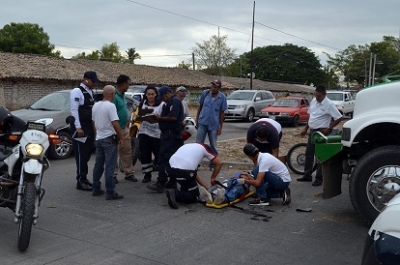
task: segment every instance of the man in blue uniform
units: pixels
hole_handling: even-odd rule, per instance
[[[182,123],[184,119],[184,113],[182,104],[179,98],[172,93],[171,89],[167,86],[162,86],[159,90],[159,96],[166,104],[164,105],[160,116],[156,116],[161,132],[159,156],[158,157],[158,167],[159,175],[155,184],[151,184],[146,187],[151,190],[156,191],[160,193],[164,192],[164,185],[168,182],[168,177],[165,171],[167,163],[171,157],[183,144],[182,134],[183,128]]]

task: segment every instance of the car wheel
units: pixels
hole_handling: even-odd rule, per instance
[[[397,173],[400,169],[400,146],[384,146],[371,151],[363,156],[358,162],[351,175],[349,186],[351,200],[354,207],[364,218],[368,224],[372,224],[374,220],[392,198],[399,193],[400,187],[400,178]]]
[[[249,109],[246,116],[246,121],[251,122],[255,119],[254,118],[255,113],[253,109]]]
[[[297,115],[295,115],[292,121],[292,125],[293,127],[297,127],[299,124],[299,116]]]
[[[58,135],[61,141],[60,144],[56,144],[56,145],[51,144],[49,148],[49,156],[54,159],[58,159],[59,160],[68,158],[71,154],[73,150],[72,143],[72,138],[71,136],[68,132],[62,131],[58,133]]]

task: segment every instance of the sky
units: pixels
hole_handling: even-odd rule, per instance
[[[322,66],[326,63],[327,57],[324,52],[332,56],[351,45],[363,45],[382,41],[384,36],[392,36],[399,37],[400,27],[400,0],[377,1],[373,0],[337,0],[333,1],[321,0],[283,0],[279,1],[253,0],[142,0],[135,1],[123,0],[1,0],[0,29],[12,22],[21,23],[26,22],[38,24],[50,36],[50,40],[66,59],[83,52],[87,54],[100,49],[105,44],[117,43],[123,56],[128,48],[135,48],[142,58],[135,60],[135,64],[174,67],[182,62],[191,63],[192,58],[191,53],[196,44],[209,40],[213,35],[228,36],[227,45],[235,50],[236,56],[251,51],[252,37],[253,7],[255,2],[253,48],[289,43],[309,48],[321,61]]]

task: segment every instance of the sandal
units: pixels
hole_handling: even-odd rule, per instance
[[[134,174],[127,176],[126,175],[125,180],[127,180],[133,182],[138,182],[138,179],[134,177],[136,176],[132,175]]]

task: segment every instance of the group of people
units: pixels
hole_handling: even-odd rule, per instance
[[[227,103],[225,95],[220,91],[221,81],[213,80],[210,88],[202,92],[196,116],[197,132],[196,143],[184,144],[183,130],[186,125],[185,119],[189,114],[189,108],[184,100],[188,90],[182,86],[177,88],[175,93],[167,86],[159,87],[147,86],[138,110],[152,110],[152,120],[142,120],[138,135],[143,177],[141,183],[149,183],[147,189],[161,193],[165,191],[169,206],[175,209],[179,207],[177,202],[192,203],[197,202],[202,195],[207,197],[207,190],[216,183],[216,178],[222,166],[222,160],[218,157],[217,144],[217,137],[221,134]],[[124,169],[125,180],[134,182],[138,181],[133,172],[131,141],[129,134],[130,119],[124,95],[132,81],[127,75],[121,75],[117,78],[116,87],[107,84],[103,89],[103,99],[95,104],[92,89],[99,80],[95,71],[84,72],[83,80],[80,85],[71,91],[71,115],[76,119],[71,126],[74,135],[73,146],[77,169],[76,186],[77,190],[92,191],[93,196],[105,195],[106,200],[122,199],[123,195],[116,193],[115,186],[118,182],[118,157]],[[243,149],[244,154],[254,163],[254,169],[250,172],[241,172],[238,183],[256,186],[256,198],[248,204],[253,205],[269,205],[270,198],[282,197],[282,204],[290,204],[290,185],[291,178],[286,166],[279,158],[279,143],[282,136],[282,129],[280,124],[270,119],[260,119],[248,128],[247,143]],[[305,135],[309,127],[313,131],[318,130],[327,135],[341,120],[341,116],[333,104],[325,96],[326,92],[324,87],[320,86],[315,89],[315,96],[310,105],[310,119],[301,134]],[[209,159],[212,172],[209,184],[202,179],[197,172],[199,165],[204,158]],[[314,148],[309,138],[307,148],[306,175],[298,180],[303,181],[311,181],[311,170]],[[88,179],[88,162],[91,156],[94,140],[96,148],[96,157],[93,173],[93,184]],[[155,183],[151,183],[154,168],[153,157],[157,164],[158,176]],[[319,169],[313,185],[322,185],[322,173]],[[101,175],[105,176],[105,191],[101,189]],[[209,145],[204,143],[208,136]]]

